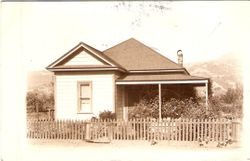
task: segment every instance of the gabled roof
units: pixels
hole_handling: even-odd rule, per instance
[[[117,69],[122,71],[126,71],[123,67],[105,55],[100,51],[82,42],[81,42],[73,48],[68,52],[59,58],[48,66],[47,69],[52,71],[67,70],[71,70],[75,69],[79,70],[81,69],[85,70],[85,68],[88,69],[101,69],[102,67],[106,69],[107,68],[116,70]],[[63,66],[64,63],[71,59],[82,51],[85,50],[86,52],[102,62],[103,62],[104,65],[100,66],[101,65],[91,65],[93,66],[87,65],[79,65]]]
[[[155,51],[149,47],[138,41],[133,38],[131,38],[119,44],[104,51],[102,52],[106,55],[113,60],[117,62],[119,62],[119,64],[125,68],[130,71],[143,70],[157,70],[166,69],[164,70],[173,69],[183,69],[183,67],[167,58]]]

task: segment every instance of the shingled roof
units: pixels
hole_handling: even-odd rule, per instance
[[[131,38],[119,44],[104,51],[103,52],[103,53],[116,62],[120,62],[118,63],[127,70],[131,71],[138,70],[153,70],[158,69],[156,70],[165,69],[165,70],[172,69],[183,69],[183,67],[167,58],[155,51],[149,47],[138,41],[133,38]]]

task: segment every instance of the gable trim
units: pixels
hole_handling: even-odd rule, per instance
[[[49,70],[53,72],[60,71],[116,71],[127,72],[125,71],[124,70],[117,67],[103,67],[101,68],[46,68]]]
[[[107,63],[107,64],[112,66],[113,67],[118,67],[123,68],[121,67],[117,64],[111,60],[109,60],[106,56],[106,55],[101,56],[101,55],[92,49],[87,45],[82,42],[81,42],[65,54],[52,63],[48,66],[45,68],[50,69],[52,69],[53,68],[62,62],[69,57],[76,51],[81,48],[81,47],[85,49],[88,54],[92,55],[96,58],[101,60],[102,62]]]

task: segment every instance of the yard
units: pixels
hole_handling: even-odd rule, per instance
[[[149,141],[113,141],[109,144],[91,143],[79,140],[37,140],[29,139],[26,147],[25,152],[23,156],[25,161],[67,161],[65,160],[77,161],[139,161],[172,160],[199,161],[230,161],[247,160],[243,152],[239,145],[233,144],[227,147],[221,148],[216,148],[216,144],[210,144],[206,147],[199,147],[198,142],[190,143],[186,143],[166,142],[162,141],[152,146]]]

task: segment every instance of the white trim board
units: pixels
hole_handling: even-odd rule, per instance
[[[70,68],[56,68],[58,69],[54,68],[50,68],[49,70],[53,72],[60,71],[111,71],[118,70],[123,72],[125,71],[121,69],[116,67],[111,67],[113,68],[86,68],[88,69],[80,68],[72,68],[74,69]]]
[[[150,73],[159,72],[157,73],[165,72],[163,73],[168,72],[184,72],[186,71],[182,68],[183,69],[159,69],[145,70],[130,70],[129,73]]]
[[[204,84],[208,83],[208,80],[184,80],[182,81],[178,80],[176,81],[172,80],[170,81],[128,81],[116,82],[116,85],[134,85],[139,84],[137,85],[142,84],[140,85],[145,84]]]

